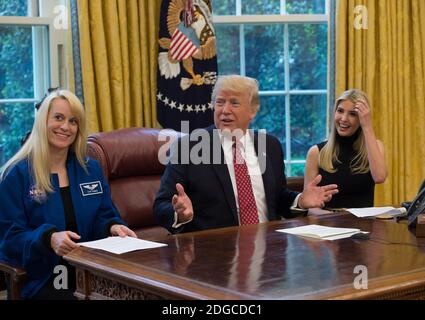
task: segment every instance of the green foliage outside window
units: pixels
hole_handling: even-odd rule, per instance
[[[32,26],[12,26],[0,25],[0,99],[19,99],[23,98],[30,99],[34,98],[33,74]],[[0,103],[0,165],[2,165],[19,149],[21,140],[25,133],[31,129],[34,117],[34,103]],[[25,16],[27,11],[27,0],[0,0],[0,16]]]

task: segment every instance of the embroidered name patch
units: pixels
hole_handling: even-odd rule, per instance
[[[96,181],[92,182],[84,183],[80,184],[80,188],[83,196],[89,196],[103,193],[103,190],[100,181]]]

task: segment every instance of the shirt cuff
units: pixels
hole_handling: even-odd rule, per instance
[[[294,200],[294,201],[291,207],[290,206],[290,210],[293,214],[298,215],[302,214],[305,215],[308,213],[308,209],[301,208],[299,205],[300,198],[302,195],[302,193],[299,193]]]
[[[299,198],[301,197],[302,193],[299,193],[294,200],[292,205],[291,208],[292,209],[302,209],[298,206]]]
[[[180,223],[178,223],[178,216],[177,212],[174,212],[174,222],[172,226],[172,227],[176,229],[183,225],[188,223],[192,221],[193,220],[193,216],[190,220]]]

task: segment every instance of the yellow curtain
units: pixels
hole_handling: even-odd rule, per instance
[[[90,132],[107,131],[121,128],[138,126],[151,127],[156,126],[156,92],[157,43],[159,23],[160,1],[144,0],[78,0],[79,31],[80,37],[80,49],[85,106],[88,114],[88,127]]]
[[[365,0],[361,1],[351,0],[338,0],[336,16],[336,95],[349,88],[360,88],[367,93],[371,101],[375,134],[384,142],[389,173],[387,181],[376,188],[375,205],[396,205],[405,200],[412,200],[420,184],[425,177],[425,83],[425,0]]]

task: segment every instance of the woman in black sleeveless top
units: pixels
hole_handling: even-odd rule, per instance
[[[334,195],[326,206],[333,208],[371,207],[374,203],[374,191],[375,183],[383,183],[388,175],[384,155],[384,148],[382,142],[376,138],[372,124],[371,109],[367,97],[362,91],[353,88],[343,93],[335,102],[333,123],[329,139],[310,148],[307,155],[304,184],[309,183],[318,174],[322,175],[321,185],[333,183],[338,185],[339,193]]]

